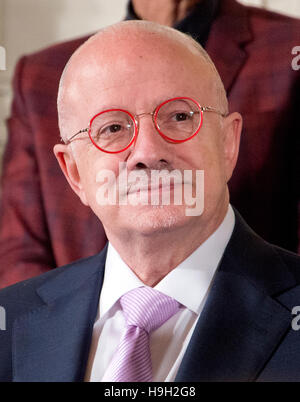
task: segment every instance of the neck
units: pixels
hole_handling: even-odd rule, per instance
[[[200,216],[199,221],[193,220],[187,225],[167,231],[156,232],[152,235],[146,235],[130,231],[116,234],[107,232],[107,236],[109,240],[124,261],[144,284],[148,286],[154,286],[158,283],[170,272],[198,248],[209,236],[213,234],[223,221],[228,208],[228,203],[220,207],[218,211],[214,211],[213,218],[205,222]]]
[[[185,18],[197,3],[201,2],[203,0],[164,0],[163,7],[161,0],[132,0],[135,12],[141,19],[156,22],[163,25],[172,26],[177,22]]]

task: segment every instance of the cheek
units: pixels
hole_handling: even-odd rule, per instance
[[[202,141],[197,148],[195,147],[191,152],[190,165],[195,169],[204,171],[204,194],[206,201],[210,203],[212,199],[217,198],[224,189],[226,185],[226,175],[222,150],[221,144],[217,142],[209,141]]]
[[[221,169],[222,171],[223,161],[222,152],[221,148],[221,144],[215,141],[208,141],[202,140],[197,143],[193,144],[188,151],[189,159],[189,163],[193,168],[198,169],[204,170],[207,175],[212,176],[218,174]]]
[[[83,155],[78,161],[77,159],[77,164],[81,182],[82,188],[86,195],[90,205],[95,205],[96,201],[97,191],[99,187],[99,182],[103,181],[100,177],[112,177],[110,176],[118,177],[119,163],[118,159],[113,156],[109,154],[106,154],[96,149],[86,149],[86,152],[81,153]]]

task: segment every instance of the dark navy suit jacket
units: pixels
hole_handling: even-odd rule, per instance
[[[236,222],[234,230],[216,273],[206,304],[197,324],[177,375],[176,381],[300,381],[300,331],[293,330],[291,309],[300,304],[300,257],[267,243],[255,234],[236,212]],[[6,331],[0,330],[0,381],[83,381],[103,279],[107,246],[100,254],[54,270],[40,276],[9,287],[0,292],[0,305],[6,309]]]

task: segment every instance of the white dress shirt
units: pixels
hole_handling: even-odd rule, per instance
[[[178,312],[159,328],[150,334],[150,345],[153,373],[153,381],[174,381],[184,354],[204,305],[214,275],[234,228],[235,216],[230,204],[227,213],[223,221],[214,233],[187,258],[162,279],[154,288],[163,293],[177,300],[182,306]],[[123,261],[110,242],[108,246],[103,286],[100,296],[98,313],[94,325],[90,353],[85,377],[85,381],[97,382],[101,381],[106,370],[118,345],[125,327],[125,321],[119,301],[120,297],[127,292],[144,284]]]

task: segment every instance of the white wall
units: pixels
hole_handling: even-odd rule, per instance
[[[7,60],[7,71],[0,71],[0,159],[6,137],[5,119],[9,113],[11,98],[10,84],[16,61],[22,55],[37,50],[55,42],[83,35],[120,20],[124,18],[127,0],[0,0],[0,44],[6,48]],[[287,14],[300,17],[300,0],[240,0],[242,3],[265,7]]]

